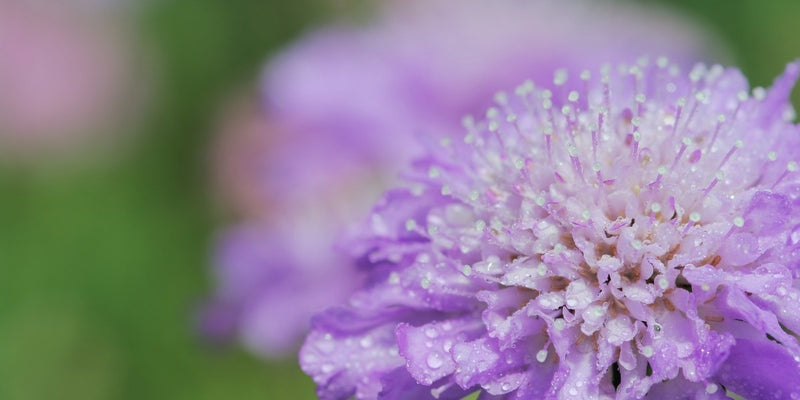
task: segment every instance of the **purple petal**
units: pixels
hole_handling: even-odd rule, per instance
[[[728,389],[747,399],[783,398],[788,399],[800,398],[800,360],[789,353],[786,348],[765,338],[760,340],[738,339],[735,346],[731,348],[729,357],[720,368],[715,378]]]

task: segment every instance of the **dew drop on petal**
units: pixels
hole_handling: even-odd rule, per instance
[[[429,354],[426,361],[428,366],[432,369],[437,369],[441,367],[444,363],[439,353],[434,352],[434,353]]]
[[[548,351],[543,349],[537,352],[536,357],[537,361],[541,363],[545,362],[546,359],[548,355]]]

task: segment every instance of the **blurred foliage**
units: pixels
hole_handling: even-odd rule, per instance
[[[201,343],[194,332],[192,316],[210,286],[208,270],[209,245],[220,222],[210,197],[208,182],[208,145],[214,120],[223,99],[237,89],[253,84],[263,61],[278,47],[334,9],[318,0],[281,1],[233,0],[165,0],[149,2],[135,16],[144,43],[155,59],[156,87],[150,109],[129,148],[107,161],[67,168],[14,166],[0,168],[0,383],[0,399],[313,399],[313,383],[300,373],[293,359],[282,363],[264,362],[238,349],[211,349]],[[794,21],[800,13],[800,1],[738,2],[670,0],[716,30],[730,45],[735,59],[756,85],[768,85],[786,62],[800,55],[800,25]]]

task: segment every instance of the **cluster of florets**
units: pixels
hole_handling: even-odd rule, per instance
[[[548,90],[527,81],[511,93],[498,93],[484,119],[464,118],[465,137],[444,139],[412,171],[409,187],[389,192],[373,211],[362,233],[350,246],[370,272],[369,284],[353,295],[348,306],[331,309],[317,316],[300,356],[301,365],[319,385],[321,398],[457,398],[479,390],[488,398],[519,399],[542,398],[724,398],[727,391],[751,398],[800,398],[800,349],[795,332],[800,332],[800,192],[800,135],[788,97],[800,68],[792,63],[771,89],[750,89],[738,70],[698,65],[687,74],[664,58],[642,59],[632,65],[609,66],[572,77],[559,70]]]

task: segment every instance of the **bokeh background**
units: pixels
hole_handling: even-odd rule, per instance
[[[281,362],[260,360],[236,346],[214,347],[197,336],[194,319],[197,308],[211,291],[209,254],[216,230],[229,219],[212,190],[210,164],[214,134],[227,101],[243,92],[253,91],[264,60],[303,31],[332,18],[363,19],[365,1],[279,0],[163,0],[113,3],[134,43],[127,59],[136,81],[128,90],[124,120],[97,134],[118,138],[110,141],[95,136],[90,142],[111,142],[64,154],[17,157],[5,148],[0,153],[0,399],[314,399],[313,385],[291,359]],[[663,1],[705,24],[728,43],[731,56],[755,85],[768,85],[788,61],[800,56],[800,1],[738,2],[675,0]]]

